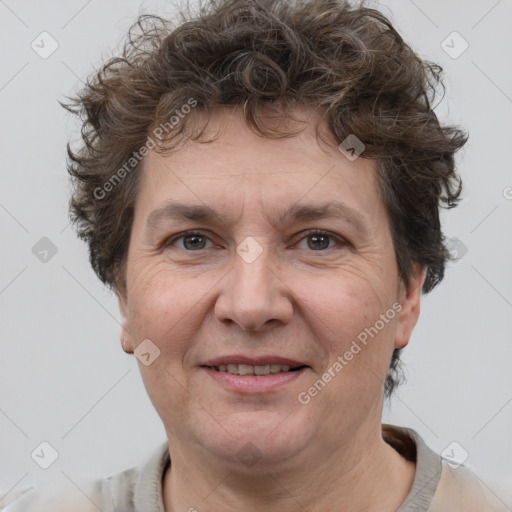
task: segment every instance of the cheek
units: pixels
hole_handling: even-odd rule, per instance
[[[194,312],[201,310],[201,302],[206,298],[214,283],[204,279],[189,276],[185,278],[178,273],[170,271],[164,264],[135,268],[128,292],[130,298],[129,313],[130,327],[135,336],[135,344],[147,338],[154,342],[163,354],[173,354],[171,361],[181,357],[190,342],[190,333],[197,328],[197,321],[194,317]]]
[[[304,305],[303,312],[306,322],[314,333],[315,337],[322,346],[325,355],[319,374],[330,370],[331,375],[342,376],[333,387],[351,385],[379,387],[379,380],[384,379],[392,351],[396,328],[396,311],[392,308],[397,298],[384,283],[367,278],[371,274],[362,272],[358,269],[346,269],[336,277],[328,280],[305,281],[301,293]]]
[[[370,269],[346,265],[345,267],[319,278],[295,278],[294,282],[303,284],[295,284],[296,296],[300,298],[305,307],[303,312],[308,316],[317,318],[319,324],[331,329],[332,334],[344,336],[343,338],[352,337],[358,333],[360,329],[373,324],[379,317],[379,315],[391,307],[395,298],[394,287],[383,280],[382,276],[372,273]]]
[[[158,413],[168,428],[172,428],[167,419],[171,414],[174,419],[172,425],[181,425],[186,423],[190,396],[186,391],[189,387],[183,366],[183,361],[189,349],[199,320],[195,316],[201,309],[201,299],[205,294],[205,286],[201,283],[201,279],[183,278],[161,265],[138,267],[132,274],[129,292],[130,301],[129,312],[129,322],[135,345],[146,339],[151,340],[160,350],[159,356],[148,366],[138,362],[141,375],[149,397]],[[183,431],[181,437],[186,437],[190,433]]]

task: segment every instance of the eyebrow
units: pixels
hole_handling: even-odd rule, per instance
[[[365,234],[368,234],[368,227],[362,215],[355,209],[339,201],[334,201],[324,205],[302,204],[297,204],[287,209],[277,209],[275,226],[281,226],[295,221],[318,220],[330,218],[343,219],[354,225],[357,229]],[[172,201],[168,201],[150,213],[147,218],[146,229],[151,230],[161,223],[171,220],[185,220],[206,222],[211,224],[217,222],[227,225],[231,223],[230,217],[205,205],[193,205]]]

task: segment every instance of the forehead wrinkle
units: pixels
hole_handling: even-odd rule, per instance
[[[278,208],[277,225],[285,225],[294,221],[298,221],[319,220],[327,218],[342,218],[354,225],[362,232],[367,233],[368,229],[366,222],[360,212],[349,206],[339,201],[333,201],[324,205],[308,204],[297,204],[288,209]]]
[[[147,218],[146,227],[151,229],[162,223],[172,219],[176,219],[207,222],[214,223],[216,219],[225,224],[230,224],[230,219],[226,214],[218,212],[211,208],[205,205],[196,205],[177,202],[173,200],[169,200],[150,213]]]
[[[289,208],[276,208],[274,215],[275,221],[272,225],[280,227],[299,221],[319,220],[329,218],[342,218],[352,224],[363,233],[368,233],[368,227],[362,215],[356,210],[341,202],[335,201],[323,205],[307,204],[296,204]],[[236,222],[235,218],[205,205],[199,205],[187,204],[169,200],[149,214],[145,226],[150,230],[154,228],[159,224],[172,219],[178,219],[204,222],[212,224],[220,222],[228,226]],[[242,204],[242,210],[238,217],[242,217],[245,207],[245,197]]]

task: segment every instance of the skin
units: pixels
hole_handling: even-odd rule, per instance
[[[417,267],[407,287],[399,278],[388,219],[377,189],[376,162],[362,157],[351,162],[339,151],[335,142],[318,142],[311,123],[285,126],[303,129],[296,137],[275,140],[255,135],[237,113],[226,109],[211,116],[207,130],[218,137],[208,144],[188,142],[167,156],[151,152],[144,162],[126,264],[126,293],[118,293],[123,325],[123,349],[130,354],[146,338],[159,347],[160,355],[148,367],[138,362],[145,387],[166,429],[172,466],[164,475],[163,488],[165,511],[270,511],[396,511],[411,489],[415,468],[382,440],[381,428],[383,386],[393,348],[406,346],[418,317],[424,269]],[[227,389],[210,377],[200,365],[210,358],[228,354],[261,355],[273,354],[305,362],[310,367],[295,380],[269,393],[249,396]],[[361,333],[395,304],[401,304],[401,311],[305,406],[296,398],[322,376]],[[298,203],[322,205],[336,199],[358,212],[363,225],[357,227],[342,217],[276,223],[277,213]],[[169,200],[206,206],[228,216],[222,221],[196,221],[166,218],[148,229],[147,220],[152,212]],[[256,239],[263,252],[253,263],[246,263],[235,250],[248,235]],[[243,463],[237,454],[249,442],[261,458],[251,467]],[[187,230],[201,230],[205,236],[191,249],[191,239],[168,239]],[[312,241],[307,229],[327,230],[333,237]],[[306,122],[314,120],[311,112],[294,113]]]

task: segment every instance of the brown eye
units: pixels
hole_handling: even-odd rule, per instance
[[[313,251],[319,252],[324,251],[331,248],[335,246],[343,246],[347,244],[343,239],[328,232],[320,230],[311,230],[306,232],[305,236],[300,240],[299,245],[306,240],[307,242],[307,247],[298,247],[304,249],[309,249]],[[330,242],[334,241],[334,243]]]
[[[206,237],[198,235],[190,235],[183,237],[183,243],[184,247],[188,250],[195,250],[204,248],[206,243]]]
[[[322,250],[328,248],[330,241],[330,237],[325,235],[311,235],[307,237],[308,241],[308,247],[314,250]]]

